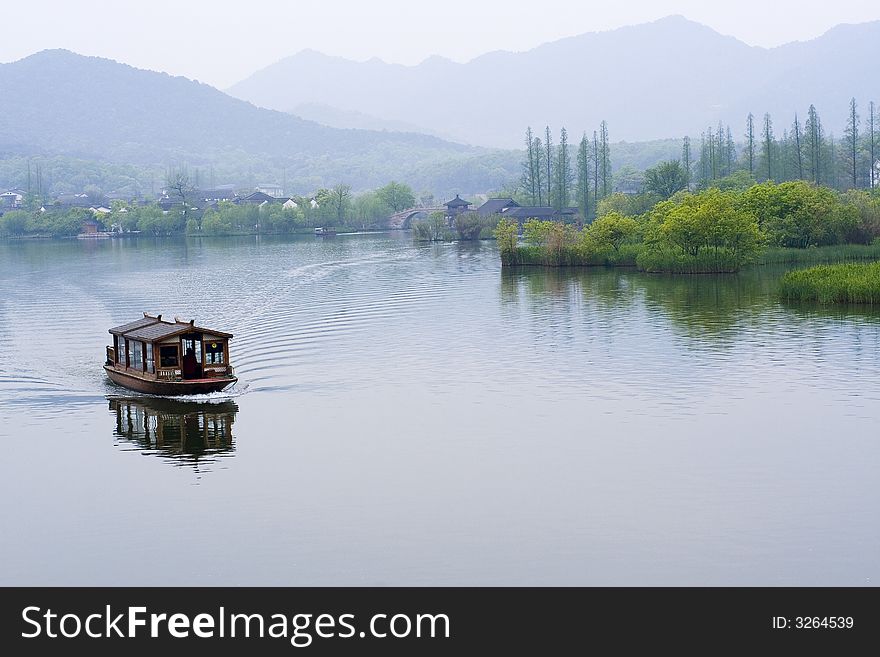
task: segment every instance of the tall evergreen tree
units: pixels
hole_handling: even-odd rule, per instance
[[[783,129],[782,139],[777,142],[777,156],[776,160],[777,166],[777,180],[781,182],[790,180],[789,173],[791,154],[791,140],[787,129]]]
[[[857,103],[855,98],[853,97],[850,102],[845,131],[845,141],[847,148],[848,172],[850,176],[852,188],[858,188],[858,160],[859,138],[859,128],[860,118],[857,111]]]
[[[797,179],[801,180],[804,179],[804,167],[801,129],[798,116],[796,113],[792,127],[792,137],[794,157],[794,161]]]
[[[736,157],[736,150],[735,143],[733,139],[731,129],[729,125],[726,126],[726,143],[725,152],[727,160],[726,166],[727,168],[727,175],[733,174],[734,164]]]
[[[716,138],[717,142],[716,150],[718,161],[718,169],[719,177],[722,177],[728,173],[726,169],[727,165],[727,154],[726,156],[727,144],[722,120],[718,122]]]
[[[838,158],[839,157],[836,140],[833,132],[829,134],[828,145],[828,154],[825,159],[826,164],[824,168],[826,171],[826,184],[835,189],[840,189],[840,168]]]
[[[602,184],[602,194],[603,198],[607,196],[611,193],[612,177],[609,139],[607,122],[603,120],[600,125],[600,146],[601,150],[600,157],[600,173]]]
[[[876,146],[877,140],[876,124],[877,122],[876,109],[874,101],[869,102],[868,139],[868,151],[870,160],[869,175],[871,189],[873,190],[877,184],[876,176],[877,160]]]
[[[683,139],[682,152],[682,156],[681,160],[685,175],[685,189],[690,192],[692,173],[692,159],[690,139],[687,135]]]
[[[718,176],[716,140],[713,127],[709,126],[707,134],[707,142],[709,162],[709,167],[710,179],[714,181]]]
[[[764,158],[766,158],[767,176],[768,181],[773,179],[773,168],[772,164],[775,138],[773,132],[772,120],[769,113],[765,113],[762,137]]]
[[[540,137],[534,137],[533,149],[535,160],[535,185],[537,192],[537,204],[541,207],[544,203],[544,155],[545,151],[542,143]]]
[[[576,186],[575,191],[578,205],[581,217],[585,222],[590,220],[591,216],[590,195],[591,176],[590,171],[590,152],[589,141],[585,132],[583,134],[578,147],[576,162],[577,169],[576,176]]]
[[[755,147],[755,134],[754,117],[752,113],[749,113],[747,119],[746,143],[749,171],[750,175],[754,175]]]
[[[557,150],[557,161],[555,169],[555,174],[556,178],[555,183],[556,193],[553,202],[553,206],[558,210],[569,206],[571,197],[571,188],[573,181],[573,176],[567,130],[562,126],[560,133],[560,141]]]
[[[700,172],[700,185],[703,187],[707,187],[710,179],[710,175],[708,149],[707,141],[705,132],[701,133],[700,154],[699,168]]]
[[[545,143],[544,141],[545,152],[544,160],[545,166],[545,174],[546,196],[547,203],[550,204],[552,196],[552,184],[553,178],[552,171],[554,162],[552,140],[551,134],[549,126],[545,126]]]
[[[807,167],[810,178],[817,185],[821,183],[824,144],[823,131],[820,118],[814,105],[810,104],[804,134]]]
[[[594,130],[593,135],[592,151],[593,161],[593,183],[594,193],[593,197],[594,201],[598,209],[599,191],[599,174],[600,168],[599,164],[600,156],[599,150],[600,151],[597,131]]]
[[[523,169],[521,186],[522,192],[531,205],[535,205],[537,197],[536,180],[534,142],[534,138],[531,127],[528,127],[525,135],[526,147],[526,158],[523,163],[522,167]]]

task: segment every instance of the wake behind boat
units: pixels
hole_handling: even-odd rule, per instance
[[[109,329],[115,344],[107,347],[104,368],[112,382],[138,392],[166,396],[202,394],[220,391],[237,381],[233,368],[229,363],[229,344],[232,334],[196,326],[193,319],[186,323],[176,318],[174,322],[163,321],[161,315],[153,316],[144,313],[143,318]]]

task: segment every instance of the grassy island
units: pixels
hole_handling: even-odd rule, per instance
[[[853,263],[830,265],[822,265],[786,273],[781,280],[780,295],[784,300],[818,302],[824,304],[880,304],[880,261],[870,263]]]
[[[503,266],[636,266],[642,271],[664,273],[733,273],[750,264],[812,264],[880,259],[880,193],[852,189],[845,194],[802,181],[780,183],[767,182],[739,190],[706,189],[693,192],[682,190],[633,216],[612,209],[580,229],[557,222],[532,220],[525,222],[520,240],[518,223],[502,220],[495,229]]]

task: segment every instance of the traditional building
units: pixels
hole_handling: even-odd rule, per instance
[[[515,220],[522,223],[530,219],[561,221],[568,223],[572,222],[578,213],[578,208],[574,207],[568,207],[557,210],[549,206],[517,206],[505,208],[499,213],[502,217]]]
[[[261,192],[265,194],[274,198],[278,198],[284,195],[284,190],[282,186],[277,184],[271,183],[265,183],[257,185],[255,192]]]
[[[486,202],[481,205],[476,211],[481,218],[484,218],[494,214],[500,214],[507,209],[510,208],[521,207],[517,202],[510,198],[489,198]]]
[[[22,206],[25,193],[23,190],[13,189],[2,193],[0,193],[0,208],[7,209],[14,209],[19,208]]]
[[[81,230],[81,234],[86,235],[96,235],[99,233],[101,226],[97,220],[93,219],[87,219],[82,223]]]
[[[234,201],[238,199],[238,195],[235,193],[233,185],[222,185],[214,188],[197,190],[195,193],[200,199],[207,201],[219,202],[222,201]]]
[[[453,221],[459,215],[468,210],[468,209],[472,204],[460,198],[459,194],[456,194],[455,198],[445,203],[447,209],[446,216],[447,221]]]
[[[246,196],[241,198],[241,202],[255,204],[259,205],[265,202],[271,203],[276,201],[277,198],[261,191],[256,191]]]

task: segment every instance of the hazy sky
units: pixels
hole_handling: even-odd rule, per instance
[[[770,47],[790,41],[814,38],[836,24],[880,20],[880,2],[873,0],[606,0],[599,2],[576,0],[359,0],[139,0],[133,3],[116,0],[27,0],[11,15],[0,39],[0,62],[12,61],[46,48],[65,48],[84,54],[108,57],[136,66],[186,76],[224,88],[262,67],[305,48],[359,60],[376,56],[386,61],[413,65],[434,53],[462,62],[491,50],[524,50],[561,37],[649,21],[671,14],[680,14],[753,45]]]

